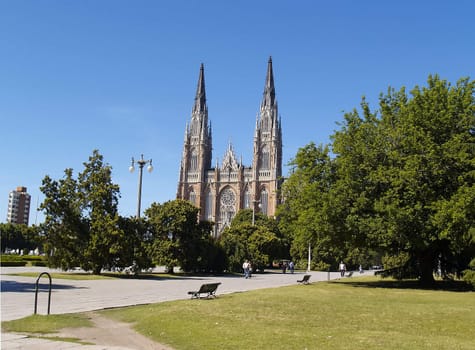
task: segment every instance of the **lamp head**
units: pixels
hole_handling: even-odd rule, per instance
[[[135,168],[134,167],[134,158],[132,157],[131,161],[131,165],[129,167],[129,172],[132,172],[130,173],[134,172]]]
[[[152,159],[150,159],[149,164],[147,168],[147,170],[150,174],[153,170],[152,161]]]

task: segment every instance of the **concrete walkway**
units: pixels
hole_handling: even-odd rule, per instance
[[[51,306],[50,313],[55,314],[75,313],[109,308],[161,302],[189,298],[188,291],[197,290],[203,283],[222,282],[217,291],[217,295],[229,293],[242,292],[258,289],[293,285],[307,273],[301,272],[283,274],[278,273],[254,274],[251,279],[229,276],[183,277],[147,279],[123,279],[75,280],[53,279],[52,284]],[[36,278],[8,275],[13,273],[32,272],[38,273],[45,272],[53,273],[61,271],[38,267],[1,267],[1,321],[18,319],[34,314]],[[91,350],[106,349],[102,346],[83,346],[79,344],[56,342],[33,338],[22,335],[2,332],[1,349],[76,349]],[[46,314],[48,301],[48,276],[43,276],[39,282],[38,305],[37,314]],[[311,272],[310,282],[314,282],[339,278],[340,274],[336,272]],[[116,350],[127,348],[108,347],[107,349]]]

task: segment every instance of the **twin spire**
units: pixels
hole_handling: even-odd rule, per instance
[[[268,64],[267,72],[262,102],[261,106],[264,107],[265,106],[269,107],[274,106],[275,102],[275,90],[273,72],[272,61],[272,57],[269,57]],[[207,111],[206,98],[205,85],[204,70],[204,66],[201,62],[199,77],[197,87],[193,112],[203,112]]]
[[[262,103],[262,107],[266,106],[269,107],[274,106],[275,102],[275,91],[273,74],[272,61],[272,57],[269,57],[265,86],[264,90]]]
[[[208,126],[206,97],[204,71],[204,64],[201,63],[194,104],[192,112],[199,120],[199,127],[200,131],[196,134],[202,134],[207,132],[207,135],[211,136],[211,125]],[[270,56],[268,61],[267,72],[264,89],[262,102],[261,103],[261,114],[263,109],[268,109],[272,110],[277,108],[276,105],[275,91],[272,61],[272,57]],[[234,153],[230,144],[225,156],[229,163],[236,163]],[[256,134],[261,129],[258,126],[259,113],[256,117]],[[188,139],[189,131],[185,132],[185,139]],[[234,162],[228,160],[232,158]],[[193,126],[192,128],[197,127],[197,125]],[[228,156],[232,155],[232,157]]]
[[[193,112],[204,112],[207,110],[206,101],[205,85],[204,72],[204,66],[201,62],[200,71],[198,82],[194,105]]]

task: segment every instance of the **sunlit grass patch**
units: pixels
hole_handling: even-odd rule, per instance
[[[316,283],[306,286],[292,286],[225,295],[212,300],[185,300],[106,311],[105,314],[134,324],[137,331],[159,342],[166,343],[177,349],[394,349],[475,349],[475,342],[472,334],[475,326],[475,296],[473,292],[458,292],[396,288],[371,287],[371,282],[379,282],[380,278],[361,279],[366,285],[356,287],[350,283],[360,279],[346,279],[341,282]]]
[[[184,300],[100,311],[103,315],[130,323],[140,333],[158,342],[168,344],[175,349],[324,349],[359,349],[363,350],[390,349],[406,350],[419,349],[475,350],[473,334],[475,327],[475,293],[461,290],[420,289],[413,281],[395,281],[373,277],[363,277],[335,281],[257,290],[243,293],[220,295],[215,299]],[[82,321],[89,322],[86,314],[31,316],[21,320],[3,322],[1,327],[9,331],[37,333],[50,333],[66,327],[84,327]]]
[[[33,315],[20,319],[2,322],[2,331],[6,331],[24,333],[33,333],[42,334],[55,333],[64,328],[92,327],[94,325],[85,314],[64,314],[60,315]]]

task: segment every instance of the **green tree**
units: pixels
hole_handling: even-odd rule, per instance
[[[314,253],[323,262],[333,264],[329,256],[340,257],[354,264],[383,256],[387,267],[405,266],[397,271],[399,276],[417,275],[424,284],[433,281],[433,272],[440,267],[446,275],[449,271],[462,271],[474,256],[474,237],[475,117],[474,82],[463,78],[454,86],[436,76],[429,76],[426,88],[415,87],[409,97],[403,87],[399,92],[390,88],[386,95],[380,95],[379,109],[373,113],[364,98],[361,104],[361,109],[346,113],[341,128],[332,137],[331,153],[335,156],[330,160],[324,148],[318,149],[312,144],[300,150],[291,165],[295,168],[283,188],[284,203],[280,211],[282,229],[292,236],[292,254],[302,258],[305,245],[312,241]]]
[[[338,260],[343,257],[345,249],[345,241],[341,236],[345,232],[341,227],[343,223],[337,203],[330,196],[335,183],[335,163],[330,159],[328,146],[316,146],[313,142],[299,149],[295,157],[289,164],[292,168],[292,172],[288,179],[283,183],[282,192],[284,202],[279,208],[278,213],[280,230],[290,238],[291,244],[290,253],[297,266],[303,267],[307,266],[308,256],[308,248],[310,243],[312,254],[312,268],[326,269],[332,265],[336,266]]]
[[[241,267],[244,260],[251,260],[254,269],[262,271],[271,264],[273,260],[288,256],[288,248],[287,241],[281,233],[275,220],[261,213],[255,213],[255,225],[252,225],[252,211],[250,208],[239,211],[231,223],[230,227],[226,228],[219,239],[219,243],[225,253],[227,260],[227,270],[237,272],[241,271]]]
[[[443,271],[448,273],[449,267],[456,267],[460,272],[471,259],[464,256],[466,252],[473,251],[473,241],[475,218],[473,211],[474,204],[473,187],[475,176],[475,150],[474,146],[475,104],[475,83],[463,78],[454,86],[436,76],[429,76],[426,88],[415,87],[411,92],[411,98],[406,96],[403,88],[399,93],[389,92],[387,96],[383,96],[380,101],[381,113],[380,131],[386,146],[384,154],[386,161],[381,162],[374,177],[382,190],[374,204],[386,232],[382,235],[388,254],[396,255],[403,251],[409,258],[407,265],[416,272],[423,283],[433,282],[433,273],[441,263]],[[448,208],[458,208],[456,214]]]
[[[151,258],[148,253],[153,239],[152,229],[148,221],[134,217],[119,217],[119,227],[125,234],[121,240],[121,249],[114,262],[114,267],[121,269],[132,266],[136,273],[144,269],[152,268],[154,265]]]
[[[112,266],[115,260],[120,254],[124,240],[124,233],[120,228],[118,224],[119,218],[117,207],[120,194],[119,185],[112,183],[111,167],[103,162],[103,156],[95,149],[89,158],[89,162],[84,163],[84,171],[78,175],[78,185],[79,195],[82,205],[82,211],[86,218],[89,225],[88,230],[89,235],[88,244],[85,250],[83,251],[84,257],[82,265],[86,270],[92,270],[94,274],[99,274],[104,267]]]
[[[119,193],[119,186],[112,183],[111,172],[111,167],[103,162],[103,156],[95,149],[88,163],[84,163],[84,171],[78,175],[78,180],[74,179],[72,169],[66,169],[64,178],[58,181],[53,181],[48,175],[44,178],[41,190],[45,194],[45,199],[40,208],[45,211],[45,220],[43,227],[46,242],[45,244],[51,266],[67,269],[78,266],[86,270],[91,270],[95,274],[99,274],[103,268],[110,268],[114,267],[119,258],[126,242],[124,233],[119,226],[119,219],[117,208]]]
[[[330,232],[340,244],[340,252],[337,259],[342,259],[350,266],[380,264],[377,260],[384,250],[380,248],[386,244],[386,240],[383,239],[385,231],[374,205],[375,201],[385,189],[385,184],[379,181],[380,167],[384,165],[387,160],[385,153],[385,143],[380,130],[380,121],[377,117],[377,113],[371,112],[368,104],[364,98],[361,103],[362,117],[356,109],[344,115],[344,121],[341,128],[332,137],[332,151],[335,155],[334,162],[335,179],[328,196],[330,215],[328,215],[334,233]]]
[[[64,178],[58,181],[54,180],[47,176],[43,179],[40,189],[45,196],[44,202],[40,205],[40,209],[44,211],[45,216],[45,220],[41,227],[45,240],[45,251],[47,254],[49,266],[58,267],[64,270],[70,269],[81,265],[81,257],[87,243],[87,226],[82,217],[82,213],[81,204],[77,194],[77,182],[73,177],[73,169],[66,169],[64,172]]]
[[[174,200],[163,203],[165,204],[154,203],[145,211],[145,215],[152,228],[153,236],[153,240],[150,247],[150,255],[155,263],[167,266],[168,271],[172,273],[174,266],[179,266],[185,271],[209,271],[220,265],[214,261],[210,261],[210,257],[219,258],[219,253],[214,248],[210,240],[210,234],[212,231],[212,225],[208,222],[198,222],[198,209],[189,202],[182,200]]]
[[[18,250],[22,251],[24,250],[29,251],[38,248],[42,251],[42,240],[39,234],[39,226],[29,226],[22,224],[4,223],[0,223],[0,229],[1,245],[2,253],[5,252],[6,248]]]

